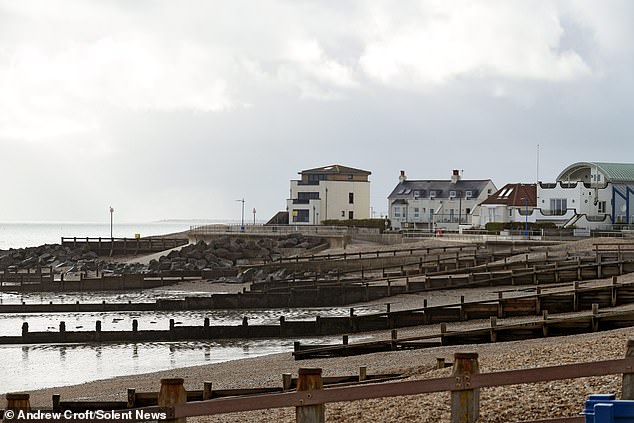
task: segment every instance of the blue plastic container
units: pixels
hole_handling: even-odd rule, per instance
[[[585,404],[584,410],[582,414],[585,415],[586,423],[634,423],[634,401],[628,400],[616,400],[614,394],[598,394],[589,396]]]

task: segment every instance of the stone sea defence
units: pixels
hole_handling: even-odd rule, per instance
[[[215,269],[228,269],[241,264],[259,263],[291,254],[297,254],[316,247],[325,242],[319,237],[309,237],[299,234],[292,234],[283,236],[254,239],[226,236],[219,237],[208,243],[201,241],[186,246],[179,250],[173,250],[156,260],[151,260],[148,265],[103,259],[91,247],[88,243],[72,245],[47,244],[41,246],[0,251],[0,271],[15,271],[48,267],[52,268],[55,273],[99,271],[103,273],[126,274],[167,274],[185,271],[211,271]]]

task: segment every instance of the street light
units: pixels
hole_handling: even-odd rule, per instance
[[[111,239],[113,239],[113,218],[114,208],[111,206],[109,206],[110,218],[110,231]]]
[[[253,224],[255,227],[256,223],[256,208],[253,208],[253,212],[252,210],[253,216]]]
[[[529,231],[528,216],[529,203],[528,196],[521,198],[525,200],[526,207],[525,224],[525,231],[524,235],[527,236],[529,235]]]
[[[242,203],[241,216],[241,231],[244,231],[244,213],[245,201],[243,197],[242,199],[235,200]]]

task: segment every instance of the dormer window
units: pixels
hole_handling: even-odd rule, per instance
[[[472,197],[473,195],[472,191],[469,190],[465,192],[465,197],[468,199]]]
[[[449,192],[449,198],[456,198],[456,191],[453,191],[453,190]]]
[[[436,191],[430,191],[429,194],[429,198],[432,199],[436,197]]]

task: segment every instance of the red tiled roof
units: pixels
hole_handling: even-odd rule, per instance
[[[506,185],[483,201],[481,204],[515,206],[526,206],[526,198],[528,198],[528,207],[536,207],[537,203],[536,192],[537,194],[536,184],[529,184],[513,183]]]

